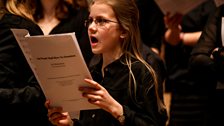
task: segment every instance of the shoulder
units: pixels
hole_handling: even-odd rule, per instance
[[[142,70],[146,70],[147,69],[145,65],[146,64],[144,64],[140,61],[136,59],[135,58],[132,62],[132,70],[138,71]]]
[[[21,24],[22,20],[22,18],[16,15],[15,15],[8,13],[4,13],[2,16],[1,20],[0,21],[0,27],[8,27],[19,26]]]
[[[7,13],[5,9],[1,9],[0,7],[0,21],[5,14],[6,13]]]
[[[149,69],[145,64],[138,60],[136,60],[132,62],[131,69],[136,79],[140,79],[142,82],[146,81],[150,81],[152,78],[152,74]]]
[[[31,35],[35,35],[42,34],[42,33],[39,27],[32,21],[28,19],[24,18],[20,16],[9,13],[5,13],[1,20],[0,21],[0,27],[3,28],[20,28],[27,29],[30,33]]]

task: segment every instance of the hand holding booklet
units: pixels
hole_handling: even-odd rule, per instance
[[[91,75],[83,57],[76,38],[75,33],[71,33],[51,35],[43,36],[44,35],[36,36],[29,36],[28,30],[22,29],[11,29],[24,55],[40,85],[47,99],[50,99],[51,105],[58,106],[62,106],[64,111],[69,111],[71,118],[78,118],[80,110],[90,109],[94,109],[98,108],[98,107],[89,103],[86,99],[82,97],[82,93],[78,89],[79,86],[87,86],[89,85],[83,82],[86,77],[91,79]]]

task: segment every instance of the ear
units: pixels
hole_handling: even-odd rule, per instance
[[[120,37],[121,38],[123,39],[127,36],[125,34],[121,34]]]
[[[123,39],[127,37],[127,33],[123,33],[125,32],[121,33],[120,38]]]

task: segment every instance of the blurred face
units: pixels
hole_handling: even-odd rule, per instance
[[[112,9],[109,5],[97,2],[90,7],[90,13],[89,18],[86,24],[88,26],[88,30],[89,38],[90,40],[93,53],[98,54],[111,54],[115,52],[120,52],[121,48],[121,44],[122,40],[121,38],[122,32],[120,29],[119,23],[118,22]]]
[[[50,7],[48,6],[52,7],[50,5],[57,5],[59,1],[64,1],[62,0],[40,0],[42,5],[47,6],[45,7]]]

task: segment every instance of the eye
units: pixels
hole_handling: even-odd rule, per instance
[[[96,24],[101,25],[103,25],[109,21],[103,18],[97,18],[96,20]]]
[[[85,20],[85,26],[88,27],[91,23],[92,25],[93,19],[93,18],[87,18],[89,19]]]

